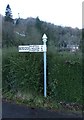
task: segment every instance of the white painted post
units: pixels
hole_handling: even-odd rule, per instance
[[[43,39],[43,43],[45,48],[44,53],[44,97],[48,96],[47,95],[46,88],[46,47],[47,37],[45,33],[42,38]]]

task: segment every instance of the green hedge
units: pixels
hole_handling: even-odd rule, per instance
[[[42,62],[41,58],[42,60],[42,54],[38,53],[40,54],[34,53],[18,53],[18,51],[15,51],[14,53],[14,48],[11,52],[11,50],[7,50],[9,51],[5,53],[4,52],[3,50],[3,89],[5,89],[5,87],[9,90],[13,90],[13,92],[16,91],[20,91],[31,90],[37,92],[39,91],[40,84],[42,79],[41,78]]]
[[[3,49],[3,60],[2,65],[3,71],[2,75],[3,79],[3,93],[7,91],[10,91],[15,94],[19,91],[21,92],[25,92],[25,90],[27,94],[27,91],[34,95],[42,95],[43,97],[43,54],[41,53],[19,53],[17,48],[10,48],[6,49]],[[82,68],[81,61],[81,56],[80,54],[68,53],[55,53],[47,52],[47,91],[48,97],[52,99],[52,100],[61,101],[72,102],[76,102],[81,103],[82,101],[82,73],[81,66]]]
[[[60,100],[60,101],[73,102],[82,102],[82,71],[81,56],[77,54],[73,54],[72,52],[72,54],[68,53],[69,54],[65,53],[67,54],[62,53],[64,54],[53,55],[47,59],[49,59],[49,64],[48,62],[49,67],[48,72],[48,86],[50,89],[49,93],[53,99]]]

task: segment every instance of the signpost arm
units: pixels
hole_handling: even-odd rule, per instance
[[[43,38],[43,43],[45,47],[44,54],[44,97],[48,96],[47,95],[46,86],[47,86],[46,81],[46,45],[47,37],[44,33]]]

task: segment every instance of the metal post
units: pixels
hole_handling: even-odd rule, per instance
[[[45,48],[44,53],[44,97],[48,96],[47,95],[46,88],[47,84],[46,86],[46,45],[47,37],[44,33],[43,38],[44,48],[45,46],[44,50]]]
[[[46,97],[46,52],[44,52],[44,97]]]

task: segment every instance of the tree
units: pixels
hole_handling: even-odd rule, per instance
[[[36,19],[36,26],[39,31],[42,32],[42,20],[41,22],[38,16]]]
[[[2,40],[3,38],[2,43],[2,47],[7,47],[15,45],[14,32],[14,24],[13,26],[12,22],[4,21],[3,19],[2,23],[2,27],[3,25],[2,30]]]
[[[12,13],[9,3],[6,8],[5,15],[5,21],[13,22]]]

